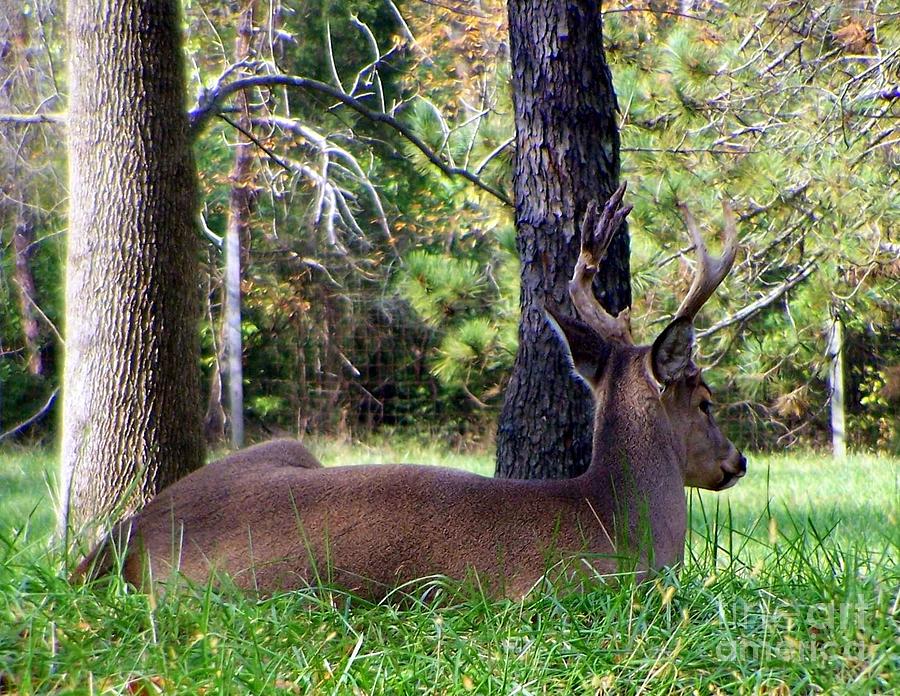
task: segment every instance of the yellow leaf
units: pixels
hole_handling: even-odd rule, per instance
[[[860,54],[868,52],[872,43],[872,38],[869,32],[858,22],[852,21],[834,32],[834,37],[848,52]]]
[[[664,589],[661,593],[661,606],[665,607],[670,603],[674,596],[676,592],[676,588],[673,586],[669,586]]]

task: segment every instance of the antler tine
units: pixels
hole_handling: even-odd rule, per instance
[[[608,341],[623,344],[633,344],[630,328],[630,314],[628,309],[624,309],[615,317],[608,313],[596,299],[591,288],[593,279],[614,235],[632,209],[631,205],[621,206],[627,183],[623,183],[608,200],[598,218],[598,205],[595,200],[588,206],[581,230],[581,250],[569,286],[569,294],[581,319]]]
[[[735,220],[733,212],[727,201],[722,200],[725,237],[722,255],[717,258],[710,255],[705,244],[696,221],[684,203],[679,205],[697,254],[698,264],[688,293],[682,302],[676,314],[676,318],[686,318],[693,321],[700,309],[716,290],[731,269],[737,252],[737,237]]]

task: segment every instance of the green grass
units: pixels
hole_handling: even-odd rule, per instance
[[[64,579],[58,554],[46,551],[46,536],[53,523],[48,484],[53,458],[45,452],[0,451],[0,685],[22,693],[486,693],[506,694],[687,693],[889,693],[900,689],[898,466],[898,459],[859,456],[842,463],[814,454],[751,458],[751,475],[728,493],[692,495],[692,530],[685,568],[640,586],[599,587],[581,595],[561,588],[537,592],[520,602],[486,600],[475,589],[437,582],[427,605],[413,597],[390,605],[372,605],[333,591],[290,593],[259,601],[228,590],[183,591],[155,600],[114,582],[98,588],[70,587]],[[457,455],[418,445],[346,446],[324,442],[313,445],[325,463],[411,461],[464,467],[489,474],[493,468],[491,454]]]
[[[19,539],[19,548],[36,545],[30,542],[42,543],[54,527],[56,469],[54,456],[45,450],[33,449],[8,448],[0,450],[0,537],[11,537]]]

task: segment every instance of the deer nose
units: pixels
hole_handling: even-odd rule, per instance
[[[741,454],[738,460],[737,464],[739,475],[743,476],[747,470],[747,461],[745,455]]]

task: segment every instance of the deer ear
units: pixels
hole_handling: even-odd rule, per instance
[[[667,385],[683,377],[691,364],[694,336],[693,326],[691,320],[686,318],[677,318],[669,324],[654,342],[651,351],[651,365],[654,376],[660,384]]]
[[[581,321],[564,315],[558,310],[545,306],[545,314],[548,322],[560,338],[565,348],[569,359],[576,373],[588,386],[593,388],[599,380],[600,374],[609,354],[610,348],[606,342],[589,326]]]

